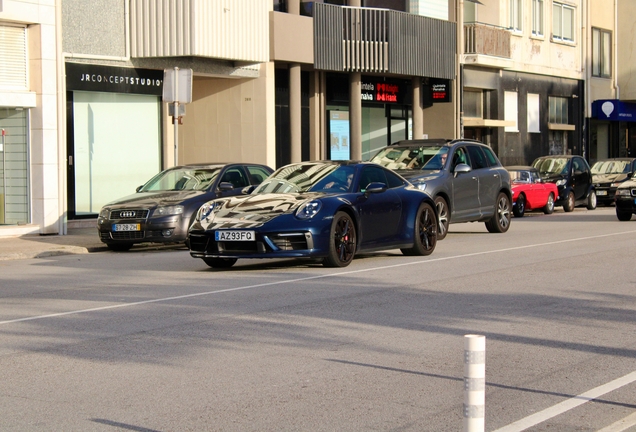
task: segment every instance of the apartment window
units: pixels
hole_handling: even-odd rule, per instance
[[[611,31],[594,28],[592,30],[592,76],[599,77],[609,78],[611,75]]]
[[[532,35],[537,36],[543,36],[544,34],[543,24],[544,18],[543,16],[544,12],[544,4],[543,0],[532,0]]]
[[[568,113],[568,98],[564,97],[557,97],[549,96],[549,123],[558,124],[569,124]]]
[[[463,94],[464,98],[463,103],[464,117],[475,118],[483,118],[483,99],[481,91],[477,91],[465,90]]]
[[[522,0],[509,0],[510,25],[509,29],[518,32],[522,31]]]
[[[527,96],[527,129],[528,133],[540,133],[540,95],[528,93]]]
[[[516,92],[504,91],[504,120],[514,122],[514,125],[510,126],[505,126],[504,131],[507,132],[519,132],[518,127],[518,93]]]
[[[553,25],[552,34],[553,40],[559,41],[574,42],[574,17],[575,11],[573,7],[555,2],[553,4]]]

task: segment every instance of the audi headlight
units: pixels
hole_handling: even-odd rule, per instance
[[[630,196],[631,194],[630,189],[617,189],[616,194],[616,196]]]
[[[176,205],[174,206],[161,206],[156,208],[153,213],[153,217],[157,217],[171,215],[178,215],[183,214],[184,208],[182,205]]]
[[[101,218],[108,219],[109,217],[110,209],[106,208],[102,208],[100,211],[99,216]]]
[[[566,185],[567,181],[566,179],[561,179],[556,182],[557,187],[558,186],[562,186]]]
[[[300,206],[296,213],[296,217],[304,220],[309,219],[315,216],[320,210],[322,206],[321,201],[317,200],[307,202]]]

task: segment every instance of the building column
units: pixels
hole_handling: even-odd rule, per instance
[[[290,124],[291,162],[294,163],[301,162],[302,158],[302,134],[301,111],[301,68],[300,64],[294,63],[289,66],[289,94]]]
[[[412,95],[413,103],[412,107],[413,117],[412,119],[413,123],[413,139],[423,139],[423,118],[422,97],[421,93],[422,89],[422,81],[421,77],[412,77]]]
[[[290,148],[291,163],[301,162],[302,158],[302,130],[301,113],[302,109],[301,104],[301,66],[297,63],[292,63],[289,67],[289,90],[290,130],[290,138],[291,150]],[[300,15],[300,0],[288,0],[288,14]]]
[[[361,116],[362,118],[361,87],[361,73],[349,73],[349,88],[350,92],[349,99],[350,145],[350,159],[355,160],[362,160],[362,124]]]

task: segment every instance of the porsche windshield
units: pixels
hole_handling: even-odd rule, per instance
[[[592,174],[626,174],[630,172],[630,161],[597,161],[591,168]]]
[[[557,174],[567,175],[568,159],[566,158],[548,158],[546,159],[540,159],[536,161],[533,166],[537,169],[542,176]]]
[[[448,147],[444,146],[422,146],[418,147],[410,146],[405,147],[393,146],[384,149],[377,153],[370,161],[390,169],[399,170],[403,169],[410,170],[438,170],[442,169],[448,152]]]
[[[196,169],[182,168],[172,169],[164,171],[158,174],[146,183],[138,192],[192,190],[206,190],[214,181],[221,169],[220,167],[207,169],[200,168]]]
[[[297,193],[311,191],[330,191],[339,192],[351,190],[351,183],[355,169],[351,166],[332,164],[319,164],[299,164],[289,165],[278,170],[262,183],[252,194],[271,193]]]

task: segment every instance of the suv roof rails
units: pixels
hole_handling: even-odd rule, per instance
[[[419,144],[445,144],[450,142],[453,140],[447,139],[412,139],[410,140],[403,140],[397,141],[391,144],[392,145],[398,145]]]

